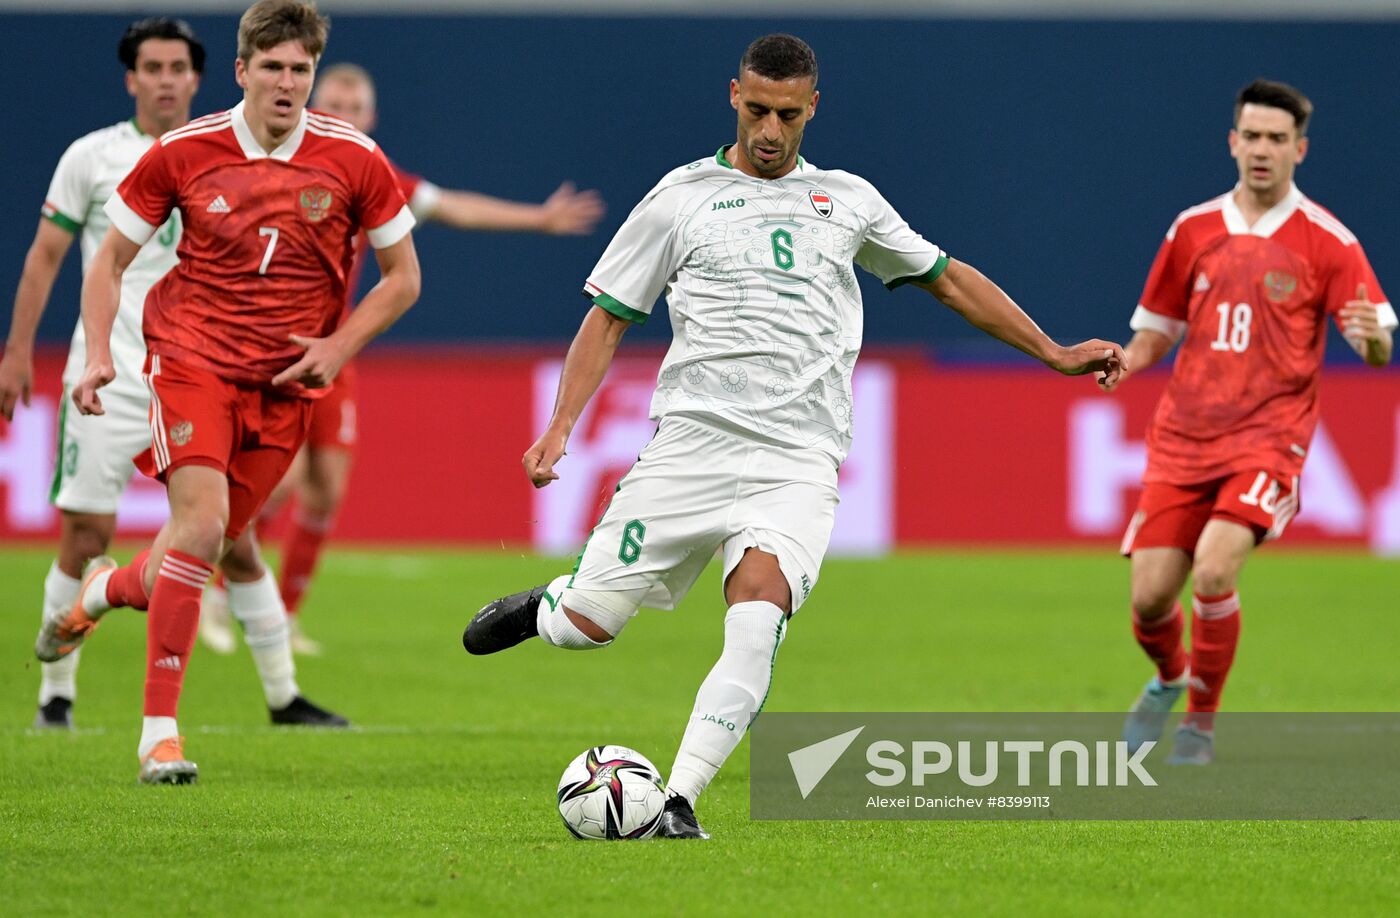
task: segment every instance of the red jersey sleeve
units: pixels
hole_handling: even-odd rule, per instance
[[[166,220],[177,203],[178,185],[175,173],[176,166],[166,146],[156,142],[142,157],[118,187],[104,208],[112,223],[125,237],[139,245],[144,244]]]
[[[1139,302],[1142,307],[1164,317],[1181,321],[1187,318],[1190,293],[1190,257],[1187,246],[1179,233],[1169,233],[1160,246],[1151,268]]]
[[[377,249],[387,248],[398,242],[410,232],[415,222],[392,166],[378,147],[366,159],[356,191],[355,211],[373,247]]]
[[[1368,299],[1373,303],[1382,304],[1388,301],[1370,264],[1359,242],[1352,242],[1344,245],[1339,244],[1332,248],[1329,269],[1329,275],[1324,293],[1323,300],[1327,314],[1334,316],[1340,330],[1340,320],[1336,320],[1337,314],[1348,301],[1356,299],[1359,287],[1364,285]]]

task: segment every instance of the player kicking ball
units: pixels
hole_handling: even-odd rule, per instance
[[[258,0],[240,20],[235,76],[245,95],[241,104],[164,135],[126,176],[104,208],[112,222],[83,283],[83,322],[88,342],[85,370],[71,397],[83,414],[103,414],[99,390],[116,376],[109,348],[121,276],[141,247],[177,207],[185,221],[179,264],[154,285],[145,303],[146,384],[151,393],[150,448],[137,459],[138,468],[165,482],[172,515],[152,547],[120,570],[101,565],[85,578],[71,613],[41,633],[38,652],[63,655],[76,649],[110,607],[129,605],[149,608],[143,727],[137,751],[144,783],[190,783],[198,769],[185,755],[175,718],[198,622],[200,597],[215,564],[239,540],[306,437],[312,398],[332,383],[341,365],[412,305],[419,291],[419,271],[410,232],[414,222],[388,162],[375,143],[342,121],[305,111],[317,61],[324,49],[328,24],[309,0]],[[338,325],[355,238],[362,226],[376,251],[383,277],[345,323]]]
[[[593,303],[565,360],[553,418],[522,461],[533,485],[543,488],[555,479],[571,430],[599,385],[628,326],[645,321],[659,295],[667,292],[675,338],[661,369],[650,413],[660,424],[585,544],[573,575],[491,602],[472,619],[462,638],[470,654],[492,654],[537,636],[552,646],[586,651],[610,644],[642,605],[669,610],[681,601],[716,551],[722,551],[726,613],[722,654],[701,686],[674,763],[660,836],[705,839],[693,806],[764,705],[779,644],[817,581],[838,504],[837,473],[852,440],[852,374],[861,345],[861,299],[853,264],[873,273],[890,288],[910,283],[926,290],[979,328],[1070,376],[1099,371],[1115,381],[1122,365],[1122,348],[1101,340],[1060,348],[992,282],[918,235],[868,182],[846,171],[822,169],[798,156],[804,130],[818,104],[816,59],[810,46],[790,35],[768,35],[750,44],[730,85],[730,104],[739,113],[737,142],[667,174],[630,214],[584,285]]]
[[[1370,367],[1389,363],[1396,318],[1358,241],[1337,218],[1297,190],[1292,175],[1307,153],[1310,101],[1291,86],[1259,79],[1238,93],[1229,147],[1240,175],[1233,191],[1182,212],[1166,233],[1130,324],[1135,333],[1126,350],[1133,373],[1154,364],[1180,343],[1172,375],[1147,432],[1148,460],[1142,496],[1123,541],[1122,553],[1131,557],[1131,600],[1134,635],[1157,668],[1126,719],[1124,737],[1132,750],[1160,737],[1171,709],[1185,692],[1189,700],[1168,761],[1201,765],[1214,761],[1214,719],[1241,631],[1238,577],[1253,548],[1280,535],[1299,508],[1298,481],[1318,417],[1318,390],[1329,318]],[[1189,575],[1193,582],[1190,654],[1182,646],[1185,618],[1178,597]]]

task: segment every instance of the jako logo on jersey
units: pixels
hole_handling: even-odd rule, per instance
[[[184,421],[171,427],[169,431],[170,440],[177,446],[184,446],[191,440],[193,432],[193,424],[189,421]]]
[[[320,187],[311,187],[301,191],[299,199],[303,214],[309,222],[319,222],[328,216],[333,200],[333,196],[330,190]]]
[[[809,193],[809,199],[816,212],[821,216],[825,218],[829,218],[833,212],[834,206],[833,202],[829,195],[823,192],[812,189]]]
[[[1263,282],[1266,289],[1266,294],[1270,300],[1276,303],[1284,302],[1297,288],[1297,279],[1286,273],[1272,270],[1264,275]]]
[[[231,212],[231,208],[227,203],[221,193],[210,203],[206,209],[210,213],[227,213]]]
[[[734,200],[717,202],[712,205],[712,210],[740,208],[745,206],[745,199],[739,198]]]
[[[1194,291],[1198,293],[1209,291],[1211,285],[1206,274],[1203,272],[1199,274],[1194,287]]]

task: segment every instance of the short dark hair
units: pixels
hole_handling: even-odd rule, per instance
[[[1300,137],[1305,134],[1313,109],[1311,101],[1296,88],[1285,83],[1261,79],[1257,79],[1241,89],[1236,98],[1234,113],[1235,122],[1237,126],[1243,106],[1247,104],[1260,105],[1279,109],[1289,112],[1293,117]]]
[[[140,44],[151,39],[184,40],[190,53],[192,67],[195,72],[202,74],[206,56],[204,47],[188,23],[180,19],[162,16],[143,19],[130,24],[119,42],[118,57],[128,71],[135,71]]]
[[[238,37],[238,55],[246,64],[256,51],[267,51],[287,41],[298,41],[309,55],[319,60],[325,48],[330,27],[330,19],[318,12],[314,0],[258,0],[241,16]]]
[[[749,45],[741,59],[739,66],[739,74],[749,70],[767,79],[780,80],[809,77],[815,86],[818,75],[818,68],[815,54],[812,48],[800,38],[787,34],[775,33],[758,38]]]

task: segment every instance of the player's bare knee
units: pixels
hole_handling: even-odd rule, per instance
[[[1220,596],[1235,591],[1239,573],[1232,564],[1218,562],[1212,559],[1204,558],[1198,559],[1193,569],[1193,589],[1200,596]]]
[[[220,565],[229,580],[239,583],[249,583],[261,579],[265,571],[261,558],[257,551],[255,544],[246,534],[231,544],[220,560]]]
[[[170,548],[193,556],[212,564],[218,561],[224,552],[224,536],[226,521],[217,515],[210,513],[197,513],[173,522]]]
[[[1171,614],[1176,605],[1177,593],[1173,590],[1168,590],[1154,584],[1149,586],[1134,586],[1131,597],[1131,604],[1133,612],[1140,622],[1150,622],[1163,618]]]

